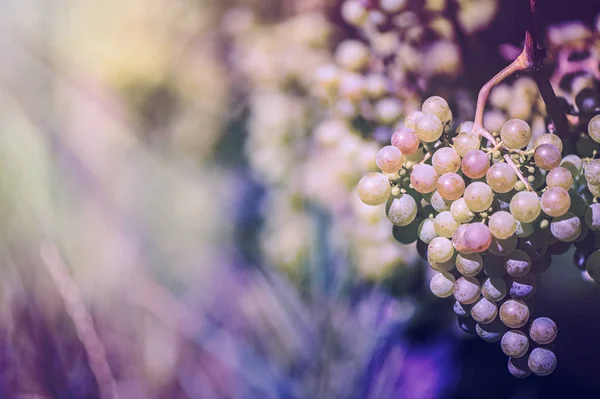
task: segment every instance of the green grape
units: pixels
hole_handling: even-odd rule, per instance
[[[391,191],[389,180],[384,174],[372,172],[362,177],[358,184],[358,196],[365,204],[373,206],[382,204],[387,201]]]
[[[435,233],[434,220],[431,218],[425,218],[420,224],[418,228],[418,236],[419,240],[420,240],[426,244],[429,244],[434,238],[438,236],[436,232]]]
[[[580,218],[568,211],[567,213],[559,217],[553,218],[550,224],[551,233],[555,237],[560,241],[567,242],[572,242],[576,240],[579,236],[581,232],[582,228],[582,224]]]
[[[530,314],[529,308],[525,302],[519,300],[509,299],[501,305],[499,315],[500,313],[500,318],[505,325],[510,328],[520,328],[526,324],[529,318]]]
[[[493,254],[499,256],[506,256],[513,252],[516,248],[518,243],[518,238],[516,234],[515,234],[508,238],[509,239],[501,240],[494,238],[492,240],[492,242],[488,250]]]
[[[535,143],[534,148],[536,148],[543,144],[549,144],[555,146],[561,153],[563,150],[563,145],[562,141],[559,136],[556,135],[551,133],[547,133],[540,136],[536,139]]]
[[[557,365],[557,360],[555,354],[550,350],[546,348],[539,347],[534,349],[529,356],[528,362],[528,366],[531,371],[535,374],[539,376],[546,376],[551,374],[555,369]]]
[[[427,143],[433,143],[439,139],[443,132],[443,126],[441,121],[437,117],[433,115],[424,114],[417,123],[415,131],[420,140]]]
[[[471,150],[465,154],[462,160],[462,164],[461,169],[464,175],[472,179],[477,179],[481,178],[486,175],[487,172],[490,167],[490,162],[488,157],[483,151],[479,150]]]
[[[573,183],[573,176],[569,170],[563,167],[557,167],[548,172],[546,179],[546,184],[549,188],[556,187],[560,187],[568,191],[571,187]]]
[[[509,358],[508,365],[508,369],[511,374],[512,375],[517,378],[522,379],[526,378],[531,375],[531,371],[527,365],[528,357],[527,356],[519,358]]]
[[[436,189],[437,182],[439,177],[431,165],[423,164],[419,164],[414,167],[411,173],[410,177],[410,181],[414,189],[418,192],[424,194],[432,192]]]
[[[339,90],[343,98],[351,102],[359,102],[363,98],[365,91],[365,82],[363,76],[357,73],[346,72],[341,75],[339,86]],[[355,113],[356,111],[354,104],[341,103],[346,105],[342,108],[350,108],[347,110],[342,110],[342,113],[349,115]]]
[[[547,345],[553,342],[557,335],[557,327],[556,323],[552,320],[546,317],[535,318],[532,323],[529,330],[529,334],[532,340],[536,343],[542,345]]]
[[[365,67],[369,61],[370,53],[369,48],[361,42],[357,40],[352,40],[348,39],[341,42],[338,46],[335,52],[335,59],[337,63],[344,68],[351,71],[358,71]]]
[[[479,337],[484,341],[489,343],[496,342],[500,341],[502,337],[505,333],[507,329],[497,317],[491,323],[487,324],[476,324],[476,332]]]
[[[503,336],[501,340],[501,347],[503,352],[508,356],[512,358],[519,358],[525,355],[529,348],[529,341],[527,337],[523,332],[516,330],[511,330],[506,332]]]
[[[417,124],[424,114],[422,112],[418,111],[411,111],[405,118],[404,122],[404,126],[411,129],[416,132]]]
[[[431,196],[430,200],[429,201],[431,205],[434,209],[435,211],[440,212],[449,211],[451,206],[452,201],[445,199],[441,194],[439,190],[436,190]],[[439,185],[439,181],[438,179],[438,183]]]
[[[476,212],[482,212],[487,210],[492,204],[494,196],[492,191],[490,187],[486,184],[482,182],[473,182],[466,187],[464,195],[466,205],[471,211]]]
[[[530,255],[523,250],[517,249],[510,254],[504,258],[505,268],[506,272],[513,277],[521,277],[527,274],[530,270],[532,265],[532,261]]]
[[[510,210],[515,219],[523,223],[530,223],[537,219],[541,211],[540,201],[536,193],[532,192],[518,192],[512,199],[510,203]]]
[[[587,226],[591,229],[595,231],[600,231],[600,203],[595,203],[586,209],[584,218]]]
[[[550,188],[543,193],[540,202],[542,210],[548,215],[552,217],[556,217],[561,216],[568,212],[571,205],[570,195],[565,189],[558,187]]]
[[[465,183],[462,177],[456,173],[446,173],[439,177],[437,184],[437,191],[441,197],[448,201],[452,201],[457,200],[462,197],[465,190]]]
[[[588,258],[586,262],[586,269],[589,275],[595,282],[600,283],[600,249],[591,254]]]
[[[561,162],[561,153],[559,149],[553,145],[549,144],[542,144],[535,149],[534,158],[536,164],[540,169],[545,170],[551,170],[559,166]]]
[[[440,263],[429,261],[430,266],[435,270],[439,272],[448,272],[455,268],[455,263],[454,259],[451,259],[445,262],[441,263]]]
[[[531,127],[525,121],[518,119],[511,119],[504,124],[500,132],[501,139],[505,146],[511,149],[520,149],[527,146],[532,137]]]
[[[425,100],[422,106],[422,111],[424,114],[428,114],[436,116],[443,124],[447,123],[451,121],[452,115],[448,104],[444,98],[437,96],[432,96]]]
[[[511,191],[515,186],[517,182],[517,176],[512,167],[504,162],[500,162],[491,166],[487,172],[486,177],[486,181],[492,190],[498,193],[507,193]]]
[[[481,287],[477,279],[472,277],[461,277],[454,283],[454,296],[457,301],[463,304],[472,304],[477,301],[480,296],[480,291]]]
[[[461,164],[461,159],[457,152],[453,148],[447,147],[442,147],[435,152],[432,157],[432,165],[436,171],[440,176],[446,173],[453,173],[457,172],[460,168]]]
[[[451,241],[444,237],[436,237],[429,242],[428,249],[428,258],[432,261],[438,263],[442,263],[447,261],[451,259],[454,254],[454,248]]]
[[[451,238],[454,233],[460,224],[453,218],[452,214],[448,210],[440,213],[435,217],[434,222],[434,227],[437,234],[442,237]]]
[[[480,138],[477,134],[471,133],[460,133],[454,140],[454,148],[456,152],[457,152],[459,156],[464,157],[469,151],[474,150],[478,150],[480,147]]]
[[[600,115],[596,115],[589,121],[588,128],[588,132],[590,137],[595,141],[599,143],[600,143]]]
[[[463,276],[468,277],[474,277],[482,270],[483,266],[483,260],[480,254],[475,253],[473,254],[459,254],[456,256],[455,263],[457,269]]]
[[[589,185],[590,184],[596,186],[600,185],[600,159],[596,159],[588,163],[585,168],[585,178]]]
[[[460,223],[467,223],[471,221],[475,216],[475,215],[467,206],[464,198],[459,198],[451,204],[450,210],[455,220]]]
[[[499,211],[492,214],[489,220],[488,226],[492,235],[496,238],[501,240],[505,240],[514,235],[516,228],[516,221],[512,214],[508,212],[504,211]]]
[[[410,194],[404,194],[399,197],[395,198],[390,202],[388,204],[386,208],[388,218],[395,226],[406,226],[415,220],[418,208],[415,200]]]
[[[430,289],[434,295],[441,298],[445,298],[451,296],[454,291],[455,279],[451,274],[444,272],[440,272],[442,273],[437,273],[431,278],[430,283]]]
[[[481,298],[471,309],[471,315],[476,322],[480,324],[488,324],[492,322],[496,317],[498,312],[498,308],[494,303],[489,301],[485,298]]]
[[[507,294],[507,287],[504,278],[500,277],[488,277],[484,282],[482,286],[482,295],[488,300],[492,302],[499,302],[504,299]]]
[[[376,156],[376,163],[380,170],[384,173],[392,174],[398,172],[402,167],[404,160],[402,153],[398,148],[390,145],[391,146],[386,146],[380,149]]]
[[[582,171],[583,163],[580,157],[576,155],[572,154],[564,157],[563,158],[560,164],[560,166],[565,168],[569,170],[574,177],[578,177]]]

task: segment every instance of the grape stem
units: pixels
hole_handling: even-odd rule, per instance
[[[529,183],[525,178],[518,167],[517,166],[513,161],[508,154],[504,154],[504,158],[508,165],[512,167],[519,179],[523,182],[525,186],[528,191],[533,191],[533,190]]]

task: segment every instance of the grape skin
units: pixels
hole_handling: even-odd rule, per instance
[[[496,212],[490,217],[488,225],[491,233],[494,237],[501,240],[505,240],[512,236],[516,230],[516,221],[512,215],[509,212],[503,211]]]
[[[488,300],[492,302],[499,302],[506,297],[507,293],[507,287],[504,278],[500,277],[490,277],[486,279],[482,285],[482,295]]]
[[[465,191],[464,196],[466,205],[471,211],[476,212],[482,212],[488,209],[492,205],[493,199],[493,193],[490,187],[486,184],[482,182],[474,182],[468,185]]]
[[[550,228],[553,236],[559,240],[565,242],[571,242],[576,240],[579,236],[581,232],[582,228],[582,224],[580,218],[570,212],[567,213],[559,217],[553,218],[550,224]]]
[[[530,256],[524,250],[517,249],[510,254],[504,258],[505,269],[507,273],[513,277],[521,277],[527,274],[530,270],[532,265],[532,261]]]
[[[518,300],[510,299],[503,303],[499,310],[500,318],[505,325],[510,328],[520,328],[525,325],[529,318],[530,313],[527,305],[525,302]]]
[[[451,241],[444,237],[436,237],[429,243],[428,250],[428,257],[433,261],[439,263],[443,263],[451,259],[454,254],[454,248]]]
[[[600,143],[600,115],[596,115],[589,121],[588,126],[588,132],[590,137],[595,141],[599,143]]]
[[[374,206],[382,204],[387,201],[391,191],[391,187],[388,179],[384,174],[373,172],[371,172],[362,177],[358,184],[358,195],[362,202],[368,205]]]
[[[442,263],[432,262],[434,261],[428,260],[428,261],[432,269],[433,269],[440,272],[448,272],[454,269],[455,265],[454,261],[455,260],[451,259],[447,261]]]
[[[563,145],[562,141],[559,136],[556,135],[551,133],[547,133],[540,136],[536,139],[535,143],[534,148],[536,148],[543,144],[549,144],[555,146],[561,153],[563,150]]]
[[[462,177],[455,173],[446,173],[439,177],[437,184],[437,189],[442,198],[448,201],[452,201],[457,200],[462,197],[465,190],[465,183]]]
[[[415,220],[418,209],[415,199],[410,194],[404,194],[399,197],[392,200],[387,207],[387,217],[395,226],[407,226]]]
[[[467,248],[466,242],[464,236],[465,231],[468,225],[461,224],[455,232],[452,237],[452,243],[455,249],[462,254],[471,254],[474,252]]]
[[[418,111],[412,111],[405,117],[404,124],[405,127],[411,129],[416,133],[416,129],[418,121],[422,118],[424,114],[422,112]]]
[[[461,164],[461,159],[457,152],[452,148],[448,147],[444,147],[439,149],[433,154],[432,159],[432,165],[438,174],[442,175],[446,173],[453,173],[457,172],[460,168]]]
[[[548,171],[559,166],[561,161],[561,154],[559,150],[554,145],[548,144],[543,144],[536,148],[534,155],[535,164],[541,169]]]
[[[492,322],[496,318],[498,311],[497,307],[494,303],[489,301],[485,298],[481,298],[473,307],[471,310],[471,315],[476,322],[480,324],[488,324]]]
[[[492,165],[487,172],[486,177],[486,181],[492,190],[498,193],[506,193],[510,192],[514,188],[518,178],[516,174],[511,166],[503,162],[499,162],[499,163]]]
[[[454,148],[456,152],[457,152],[459,156],[464,157],[469,151],[474,150],[478,150],[480,147],[480,140],[479,136],[473,133],[460,133],[454,140]]]
[[[503,143],[510,149],[520,149],[526,146],[530,141],[532,137],[531,127],[525,121],[518,119],[510,119],[502,127],[500,134]]]
[[[453,217],[450,211],[445,211],[440,213],[435,217],[434,222],[434,227],[437,234],[442,237],[451,238],[454,233],[459,225]]]
[[[518,277],[511,281],[510,286],[509,292],[510,296],[514,299],[525,300],[532,298],[535,293],[537,284],[537,279],[533,273],[529,272],[529,273],[522,277]]]
[[[454,296],[457,301],[463,304],[472,304],[477,301],[480,295],[480,285],[477,279],[470,277],[460,277],[454,285]]]
[[[572,154],[564,156],[559,166],[566,168],[571,172],[574,177],[578,177],[582,170],[583,162],[579,156]]]
[[[422,112],[425,114],[435,115],[443,124],[447,123],[451,121],[452,115],[448,104],[444,98],[437,96],[432,96],[425,100],[422,106]]]
[[[586,165],[585,170],[585,176],[587,183],[596,186],[600,185],[600,160],[596,160],[592,161]]]
[[[510,210],[515,219],[523,223],[530,223],[537,219],[541,212],[541,208],[539,199],[536,193],[532,192],[519,192],[514,196],[510,202]]]
[[[418,239],[428,245],[434,238],[438,236],[436,232],[435,233],[434,220],[431,218],[425,218],[420,224],[418,228]]]
[[[473,254],[458,254],[456,258],[455,263],[457,269],[463,276],[468,277],[474,277],[482,270],[483,266],[483,260],[480,254],[475,253]]]
[[[439,177],[432,166],[425,164],[421,164],[414,167],[410,176],[410,180],[411,184],[416,191],[422,194],[433,192],[436,188],[437,182]]]
[[[573,177],[570,171],[563,167],[556,167],[549,172],[546,177],[546,185],[550,188],[556,187],[560,187],[566,190],[570,189],[573,183]]]
[[[546,376],[551,374],[555,369],[557,365],[557,360],[555,354],[551,350],[544,348],[539,347],[534,349],[531,353],[528,360],[528,366],[533,373],[539,376]]]
[[[462,164],[461,169],[464,175],[472,179],[478,179],[486,175],[487,172],[490,167],[489,160],[488,156],[484,152],[480,150],[471,150],[465,154],[462,160]]]
[[[545,191],[542,195],[540,203],[542,209],[548,216],[556,217],[564,215],[569,209],[571,205],[571,202],[569,194],[564,188],[556,187],[552,187]]]
[[[467,249],[473,252],[480,253],[486,251],[490,247],[492,240],[492,236],[490,232],[488,227],[482,223],[472,223],[467,226],[464,233],[464,238]]]
[[[392,136],[391,140],[391,144],[399,149],[403,154],[408,155],[415,153],[419,149],[420,141],[414,130],[406,127],[396,130]]]
[[[441,194],[439,190],[435,190],[437,191],[434,191],[429,200],[430,204],[433,208],[435,211],[440,212],[449,211],[452,201],[450,200],[445,199]],[[438,181],[439,183],[439,178]]]
[[[591,230],[596,231],[600,231],[600,203],[594,203],[587,208],[585,212],[584,219],[586,224]]]
[[[542,345],[547,345],[553,342],[557,335],[557,327],[555,322],[549,318],[545,317],[535,318],[530,327],[529,332],[531,339],[536,343]]]
[[[588,182],[587,187],[591,194],[595,197],[600,197],[600,185],[596,186],[592,185],[589,183]]]
[[[519,358],[525,355],[529,348],[529,341],[527,337],[523,332],[516,330],[511,330],[506,332],[503,336],[501,340],[501,347],[503,352],[508,356],[512,358]]]
[[[441,120],[435,116],[427,114],[423,114],[417,123],[415,131],[420,140],[427,143],[431,143],[437,141],[443,133],[443,126]]]
[[[404,160],[402,152],[396,147],[389,145],[391,146],[386,146],[379,150],[376,157],[376,163],[379,169],[384,173],[392,174],[398,172],[402,167]]]
[[[600,283],[600,249],[591,254],[588,258],[586,262],[586,270],[591,278],[598,283]]]
[[[475,216],[475,215],[467,206],[464,198],[459,198],[451,204],[450,210],[453,216],[457,222],[462,223],[467,223],[471,221]]]
[[[528,357],[523,357],[519,358],[509,358],[508,365],[509,372],[515,377],[521,379],[526,378],[532,374],[530,370],[528,364],[527,366]]]
[[[483,341],[491,343],[500,341],[503,335],[506,333],[507,329],[497,317],[491,323],[485,324],[476,324],[476,333]]]
[[[443,272],[441,273],[437,273],[431,278],[430,283],[430,289],[435,296],[442,298],[446,298],[452,295],[454,290],[455,280],[453,276],[448,273]]]

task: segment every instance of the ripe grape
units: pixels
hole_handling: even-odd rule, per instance
[[[489,229],[485,224],[481,223],[472,223],[467,226],[464,232],[464,239],[467,249],[473,252],[480,253],[486,251],[490,247],[492,240],[492,236]]]
[[[459,225],[453,217],[450,211],[445,211],[440,213],[435,217],[434,222],[434,227],[437,234],[442,237],[451,238],[454,233]]]
[[[563,157],[560,166],[565,168],[569,170],[572,174],[575,177],[579,176],[582,170],[583,162],[579,156],[572,154]]]
[[[454,254],[454,248],[451,241],[444,237],[437,237],[432,239],[428,246],[428,257],[434,262],[438,263],[442,263],[447,261],[451,259]]]
[[[448,201],[452,201],[457,200],[462,197],[465,190],[465,183],[462,177],[455,173],[445,173],[438,178],[437,185],[437,189],[439,193],[442,198]]]
[[[503,352],[508,356],[512,358],[519,358],[525,355],[529,348],[529,341],[527,337],[523,332],[516,330],[511,330],[506,332],[503,336],[501,340],[501,347]]]
[[[486,181],[492,190],[498,193],[506,193],[510,192],[514,188],[517,181],[517,176],[512,167],[504,162],[500,162],[491,166],[487,172],[486,177]]]
[[[600,249],[591,254],[588,258],[586,262],[586,269],[589,275],[592,279],[598,283],[600,283]]]
[[[600,203],[594,203],[586,209],[584,218],[587,226],[592,230],[596,231],[600,231]]]
[[[595,141],[599,143],[600,143],[600,115],[596,115],[589,121],[588,128],[588,132],[590,137]]]
[[[412,171],[410,177],[410,181],[414,189],[419,193],[424,194],[432,192],[436,189],[436,185],[439,177],[431,165],[424,164],[420,164],[415,166]]]
[[[512,236],[504,240],[500,240],[493,237],[492,242],[488,250],[493,254],[499,256],[505,256],[513,252],[517,247],[518,239],[517,235],[513,234]]]
[[[491,343],[500,341],[502,337],[505,333],[507,329],[497,317],[491,323],[487,324],[477,324],[476,329],[477,334],[483,341]]]
[[[559,240],[565,242],[571,242],[576,240],[579,236],[581,232],[582,228],[582,224],[580,218],[570,212],[568,212],[560,217],[553,218],[550,224],[550,228],[553,236]]]
[[[472,304],[477,301],[480,295],[480,285],[477,279],[472,277],[461,277],[454,283],[454,296],[457,301],[463,304]]]
[[[498,277],[488,277],[482,285],[482,295],[487,299],[492,302],[498,302],[502,300],[506,296],[507,292],[507,287],[504,278]]]
[[[415,153],[419,147],[420,141],[414,130],[408,127],[404,127],[399,129],[395,131],[391,138],[391,144],[399,149],[403,154],[408,155]]]
[[[545,345],[549,344],[554,341],[557,335],[557,328],[556,323],[552,320],[546,317],[535,318],[532,323],[530,327],[529,332],[531,339],[536,343],[541,345]]]
[[[434,238],[438,236],[435,230],[435,226],[433,218],[427,218],[420,222],[417,232],[419,240],[425,243],[425,244],[429,244]]]
[[[443,133],[443,126],[441,120],[435,116],[427,114],[423,114],[421,118],[417,122],[415,131],[420,140],[424,142],[431,143],[437,141]]]
[[[596,186],[600,185],[600,159],[596,159],[587,164],[585,168],[585,178],[589,185],[590,184]]]
[[[533,350],[529,356],[528,362],[528,366],[533,373],[539,376],[546,376],[552,373],[555,369],[557,365],[557,360],[555,354],[550,350],[542,347],[538,347]]]
[[[447,123],[451,121],[452,115],[451,111],[448,104],[444,98],[437,96],[432,96],[425,100],[422,106],[422,111],[424,114],[428,114],[436,116],[443,124]]]
[[[464,235],[467,225],[461,224],[455,232],[452,237],[452,243],[455,249],[462,254],[470,254],[474,251],[469,250],[466,244],[465,240]]]
[[[476,212],[482,212],[488,209],[492,204],[494,196],[492,191],[490,187],[486,184],[482,182],[473,182],[466,187],[464,195],[466,205],[471,211]]]
[[[505,269],[508,274],[513,277],[521,277],[527,274],[531,268],[532,264],[531,258],[524,250],[517,249],[510,254],[504,258]]]
[[[561,153],[559,149],[553,145],[549,144],[542,144],[535,149],[534,158],[536,164],[540,169],[545,170],[550,170],[559,166],[561,161]]]
[[[475,215],[467,206],[464,198],[459,198],[451,204],[450,210],[453,216],[457,222],[462,223],[467,223],[471,221],[475,216]]]
[[[528,357],[522,357],[520,358],[509,358],[508,365],[508,370],[514,377],[522,379],[526,378],[531,375],[531,371],[527,365]]]
[[[537,219],[541,211],[540,201],[536,193],[532,192],[519,192],[514,196],[510,202],[510,210],[515,219],[523,223],[530,223]]]
[[[526,146],[532,138],[532,134],[530,126],[525,121],[518,119],[510,119],[502,127],[500,134],[502,140],[505,146],[511,149],[520,149]]]
[[[573,176],[569,170],[563,167],[556,167],[549,172],[546,177],[546,184],[549,188],[556,187],[560,187],[568,191],[571,187],[573,183]]]
[[[418,121],[422,118],[424,114],[422,112],[418,111],[411,111],[405,118],[404,122],[404,126],[407,128],[412,129],[416,134],[416,129]]]
[[[468,177],[472,179],[478,179],[485,176],[490,166],[489,158],[484,151],[478,150],[471,150],[463,157],[461,169],[464,174]]]
[[[547,133],[540,136],[536,139],[535,143],[534,148],[536,148],[543,144],[549,144],[555,146],[561,153],[563,150],[563,145],[562,141],[559,136],[556,135],[551,133]]]
[[[424,200],[426,195],[432,195],[429,199],[430,204],[435,211],[440,212],[449,211],[452,201],[443,198],[438,189],[432,194],[428,194],[424,195]]]
[[[386,146],[380,149],[376,156],[376,163],[379,168],[382,172],[392,174],[398,172],[402,167],[404,160],[404,158],[402,153],[397,147],[391,146]]]
[[[446,173],[453,173],[457,172],[460,168],[461,164],[461,159],[457,152],[453,148],[449,147],[444,147],[439,149],[433,154],[432,159],[432,165],[438,174],[442,175]]]
[[[451,259],[447,261],[442,263],[432,262],[434,261],[428,260],[428,261],[431,267],[432,268],[437,271],[442,272],[448,272],[455,268],[455,263],[453,259]]]
[[[470,121],[467,121],[460,123],[455,132],[456,134],[457,135],[463,133],[471,133],[473,128],[474,122]]]
[[[475,253],[473,254],[458,254],[456,258],[455,263],[457,269],[463,276],[468,277],[474,277],[482,270],[483,266],[483,260],[480,254]]]
[[[509,291],[510,296],[514,299],[527,300],[533,297],[535,293],[537,285],[537,280],[534,274],[530,272],[524,276],[515,278],[511,281]]]
[[[500,211],[493,213],[489,220],[488,226],[491,233],[494,237],[501,240],[505,240],[514,235],[516,228],[516,221],[514,217],[509,212],[503,211]]]
[[[445,272],[440,272],[442,273],[437,273],[431,278],[430,283],[430,288],[433,294],[440,298],[444,298],[448,297],[453,294],[454,289],[455,281],[454,277],[450,274]]]
[[[358,195],[362,202],[368,205],[372,205],[373,206],[382,204],[387,201],[390,194],[391,188],[388,178],[384,174],[380,173],[371,172],[362,177],[358,184]]]
[[[471,133],[460,133],[454,140],[454,148],[456,152],[457,152],[459,156],[464,157],[469,151],[474,150],[478,150],[480,147],[480,138],[477,134]]]
[[[545,191],[542,196],[540,202],[542,210],[549,216],[556,217],[564,215],[569,209],[571,205],[570,195],[564,188],[558,187],[552,187]]]
[[[510,299],[505,302],[502,305],[499,312],[500,318],[505,325],[510,328],[519,328],[526,324],[529,318],[530,313],[529,308],[525,302],[518,300]]]
[[[418,208],[415,200],[410,194],[403,194],[389,202],[386,207],[387,215],[388,219],[396,226],[407,226],[415,220]]]
[[[480,324],[488,324],[492,322],[496,317],[498,310],[496,305],[485,298],[481,298],[471,309],[471,315],[476,322]]]

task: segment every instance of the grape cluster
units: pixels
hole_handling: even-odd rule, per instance
[[[550,267],[551,255],[563,252],[575,243],[586,241],[588,247],[597,247],[596,232],[600,231],[600,205],[596,201],[600,194],[600,160],[572,155],[562,156],[563,142],[558,135],[547,133],[533,140],[530,126],[521,119],[509,119],[494,136],[496,142],[482,147],[480,136],[473,131],[473,123],[466,121],[451,130],[452,113],[447,102],[441,97],[433,96],[424,101],[421,110],[408,114],[403,126],[392,135],[391,144],[378,151],[376,162],[382,173],[368,173],[358,183],[358,195],[366,205],[386,204],[387,217],[393,223],[395,239],[406,244],[417,241],[417,250],[436,272],[429,283],[432,293],[441,298],[454,296],[459,325],[463,330],[477,335],[489,342],[501,341],[502,350],[509,358],[509,372],[521,378],[530,374],[549,375],[556,366],[556,356],[547,346],[556,337],[556,324],[544,317],[532,320],[533,300],[540,274]],[[587,273],[600,283],[600,251],[595,251],[587,258]],[[589,121],[588,134],[591,139],[600,142],[600,114]]]

